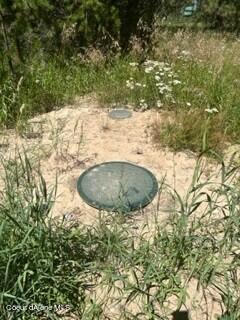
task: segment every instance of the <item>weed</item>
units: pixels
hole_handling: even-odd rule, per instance
[[[177,191],[165,185],[174,200],[175,206],[171,210],[171,214],[166,227],[156,221],[153,233],[147,236],[145,229],[138,233],[132,227],[126,215],[110,215],[100,214],[98,223],[90,228],[84,228],[75,221],[55,220],[51,218],[51,210],[56,192],[55,186],[49,190],[41,173],[33,165],[26,155],[18,154],[15,160],[3,163],[5,168],[5,185],[0,208],[0,233],[1,247],[0,251],[1,313],[4,318],[34,319],[41,315],[53,319],[57,319],[59,310],[47,310],[36,313],[29,313],[23,310],[11,311],[5,306],[14,305],[34,305],[49,306],[54,304],[69,305],[69,311],[82,319],[106,319],[108,315],[108,304],[114,300],[116,304],[116,313],[127,319],[138,316],[131,308],[134,304],[138,305],[137,313],[149,319],[166,319],[174,310],[166,308],[166,302],[176,297],[175,311],[185,305],[188,298],[188,285],[193,281],[197,281],[198,285],[206,294],[210,292],[220,298],[223,310],[235,320],[239,318],[239,230],[240,224],[238,187],[236,183],[238,174],[238,167],[233,167],[233,161],[227,166],[223,163],[219,173],[220,181],[215,183],[210,176],[207,181],[202,181],[202,163],[200,159],[197,163],[192,182],[185,197],[181,198]],[[102,303],[97,294],[100,290]]]

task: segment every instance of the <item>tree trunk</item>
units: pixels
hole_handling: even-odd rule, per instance
[[[8,38],[7,32],[4,20],[4,16],[1,10],[0,11],[1,23],[2,33],[3,31],[4,44],[7,55],[7,56],[9,67],[13,75],[15,74],[13,66],[12,59],[10,54],[10,50]]]

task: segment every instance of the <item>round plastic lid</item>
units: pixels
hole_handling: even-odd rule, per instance
[[[94,207],[101,210],[124,212],[136,211],[144,207],[152,201],[158,190],[158,184],[154,175],[148,170],[142,167],[127,162],[117,161],[112,162],[107,162],[93,166],[81,174],[77,183],[77,189],[79,194],[85,202]]]
[[[109,117],[113,119],[124,119],[132,117],[132,112],[124,108],[116,108],[118,109],[114,109],[109,112]]]

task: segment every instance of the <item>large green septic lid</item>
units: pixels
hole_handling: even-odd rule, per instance
[[[93,166],[81,174],[77,183],[77,190],[84,201],[95,208],[110,211],[115,211],[128,212],[137,210],[144,207],[152,201],[158,190],[158,184],[154,175],[148,170],[142,167],[127,162],[117,161],[112,162],[107,162]]]
[[[109,113],[109,117],[113,119],[124,119],[132,117],[132,112],[124,108],[118,108],[111,110]]]

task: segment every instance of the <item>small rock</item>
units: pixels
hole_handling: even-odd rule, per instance
[[[134,150],[135,153],[139,155],[142,155],[143,154],[143,150],[139,148],[138,148]]]

